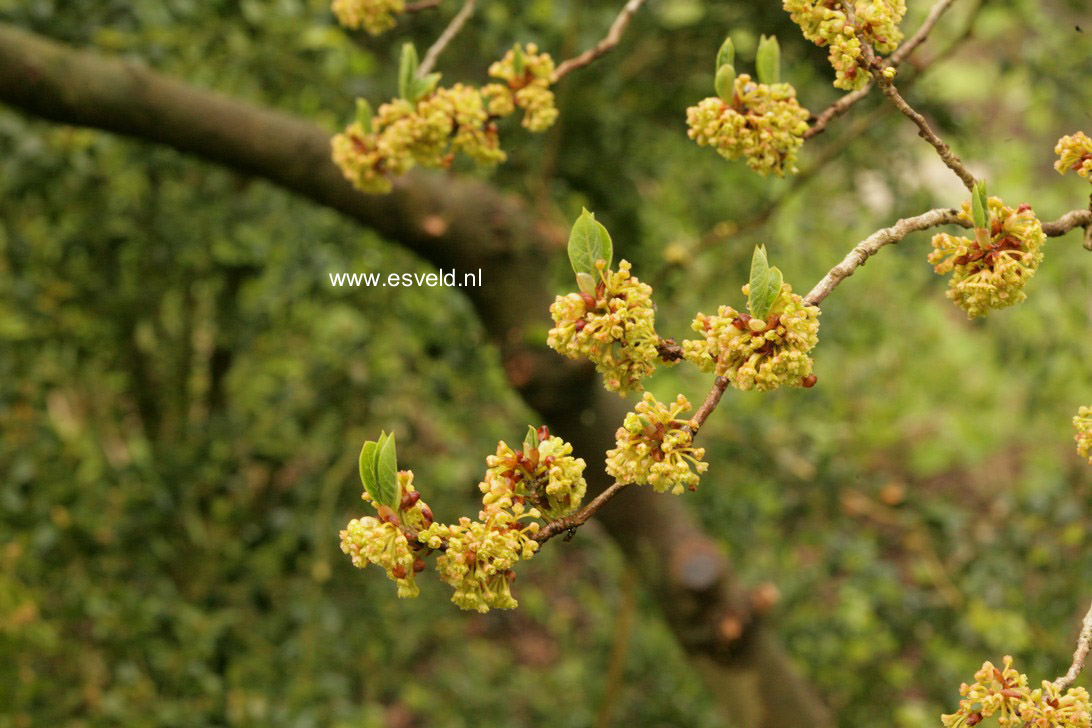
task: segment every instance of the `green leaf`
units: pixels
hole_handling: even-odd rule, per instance
[[[989,212],[988,199],[985,180],[979,180],[975,182],[972,192],[972,213],[974,227],[984,229],[989,227]]]
[[[595,264],[599,260],[605,261],[608,270],[612,262],[613,252],[612,242],[609,233],[603,225],[595,220],[594,214],[583,208],[582,213],[572,227],[568,244],[568,255],[575,274],[585,273],[591,276],[597,282],[601,276]]]
[[[718,96],[721,100],[729,104],[733,104],[734,94],[734,85],[736,77],[736,73],[734,67],[730,64],[725,64],[718,69],[715,79],[715,89]]]
[[[724,65],[734,65],[735,55],[734,46],[730,36],[725,39],[717,54],[715,69],[718,72]]]
[[[401,497],[400,488],[397,477],[397,463],[394,433],[388,436],[382,437],[377,446],[378,451],[376,472],[377,488],[380,497],[375,500],[381,505],[386,505],[397,511]]]
[[[525,59],[522,46],[518,43],[513,46],[513,69],[517,77],[524,75],[525,65]]]
[[[403,44],[401,54],[399,70],[399,96],[413,103],[414,82],[419,64],[418,54],[413,44],[408,42]]]
[[[778,268],[772,267],[769,271],[765,283],[765,289],[764,296],[761,302],[762,308],[760,318],[766,318],[770,311],[774,306],[780,296],[781,290],[783,283],[783,274]]]
[[[379,503],[379,493],[376,481],[376,465],[377,443],[374,441],[366,441],[361,452],[359,460],[359,467],[361,479],[365,489],[374,502]]]
[[[768,36],[763,35],[759,42],[756,59],[757,76],[760,83],[771,85],[780,82],[780,51],[779,44],[775,36]]]
[[[370,104],[366,99],[358,98],[356,102],[356,119],[363,127],[366,132],[370,133],[372,129],[373,110]]]
[[[759,292],[763,290],[769,271],[768,260],[764,246],[756,246],[752,258],[749,282],[748,309],[752,316],[759,317],[755,312],[757,303],[760,299]]]
[[[576,274],[576,278],[578,285],[580,291],[594,297],[595,296],[596,280],[591,274],[580,272]]]
[[[411,101],[415,103],[433,92],[437,86],[441,77],[441,73],[432,73],[422,78],[414,78],[412,82],[412,97]]]
[[[528,433],[525,437],[524,444],[524,449],[525,453],[538,448],[540,441],[537,430],[533,426],[529,425],[529,429]]]

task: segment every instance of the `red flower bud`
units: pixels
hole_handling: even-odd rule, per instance
[[[803,387],[808,388],[814,387],[817,381],[817,376],[813,373],[802,379],[801,383]]]

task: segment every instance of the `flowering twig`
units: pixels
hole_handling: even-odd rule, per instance
[[[956,0],[940,0],[930,11],[926,19],[916,33],[888,58],[887,66],[896,67],[906,60],[917,47],[925,41],[945,11],[953,4]],[[829,122],[848,111],[852,106],[869,94],[873,85],[869,82],[862,88],[844,95],[816,116],[815,121],[804,134],[804,138],[808,139],[822,133]]]
[[[973,225],[958,217],[958,210],[942,208],[932,210],[917,216],[900,220],[892,226],[875,232],[852,249],[839,264],[832,268],[816,286],[803,298],[809,305],[818,305],[845,279],[851,275],[873,255],[885,246],[897,243],[911,233],[946,224],[954,224],[969,228]],[[1072,210],[1055,221],[1042,223],[1043,232],[1050,237],[1059,237],[1077,227],[1092,226],[1092,210]]]
[[[592,48],[575,57],[566,60],[558,65],[551,80],[555,83],[572,71],[587,65],[611,50],[619,43],[622,36],[633,16],[643,4],[645,0],[628,0],[611,26],[606,36],[602,39]]]
[[[962,161],[932,129],[922,115],[913,109],[900,94],[890,78],[884,75],[885,68],[883,63],[877,56],[870,43],[861,43],[861,50],[865,61],[865,65],[883,94],[906,116],[918,126],[920,136],[932,145],[946,165],[959,176],[968,190],[974,190],[975,178],[966,168]],[[851,23],[856,26],[857,20],[852,3],[842,2],[843,7]]]
[[[423,78],[431,72],[440,55],[455,36],[460,32],[475,10],[476,0],[466,0],[465,4],[452,19],[449,24],[429,49],[419,66],[416,74],[418,78]]]
[[[1082,626],[1079,635],[1077,647],[1073,656],[1073,662],[1065,675],[1055,679],[1054,684],[1060,691],[1065,689],[1074,682],[1084,666],[1087,657],[1092,646],[1092,606],[1082,620]]]

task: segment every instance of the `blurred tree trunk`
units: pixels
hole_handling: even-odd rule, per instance
[[[483,285],[465,289],[491,338],[501,350],[508,377],[529,404],[590,463],[589,486],[595,491],[607,485],[601,459],[628,407],[620,398],[604,391],[588,364],[571,362],[524,340],[528,324],[546,324],[550,300],[543,259],[562,250],[566,232],[534,216],[524,204],[482,183],[426,173],[411,174],[397,183],[393,194],[383,197],[364,196],[353,189],[330,160],[328,133],[308,121],[199,89],[136,65],[80,51],[0,23],[0,100],[25,112],[63,123],[92,127],[161,144],[263,178],[350,217],[409,248],[438,267],[483,271]],[[643,576],[684,648],[695,658],[732,723],[746,728],[823,727],[831,718],[813,688],[800,678],[782,647],[753,608],[751,596],[734,577],[725,556],[686,509],[682,499],[658,495],[647,488],[631,488],[604,509],[599,518]],[[705,487],[728,487],[712,476]]]

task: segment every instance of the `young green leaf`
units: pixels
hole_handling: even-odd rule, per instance
[[[730,36],[725,39],[717,54],[716,59],[715,71],[719,71],[724,65],[734,65],[735,55],[734,46]]]
[[[412,84],[413,84],[411,101],[416,102],[432,93],[436,88],[441,77],[440,73],[432,73],[422,78],[414,78]]]
[[[576,278],[579,290],[583,293],[585,293],[594,297],[597,281],[591,274],[580,272],[576,274]]]
[[[599,260],[605,260],[608,269],[612,262],[613,251],[611,238],[605,227],[595,220],[593,213],[584,209],[572,228],[568,244],[568,255],[575,274],[585,273],[593,277],[595,281],[599,280],[600,274],[594,263]]]
[[[376,441],[366,441],[361,452],[359,460],[359,469],[362,482],[366,491],[376,504],[379,502],[379,493],[376,481],[376,471],[375,467],[376,463],[377,445]]]
[[[513,69],[517,77],[524,75],[525,65],[525,59],[522,48],[518,43],[513,46]]]
[[[783,281],[783,275],[779,269],[775,267],[771,267],[768,272],[765,283],[765,289],[763,293],[763,297],[760,303],[760,314],[756,317],[765,319],[776,302],[779,298]]]
[[[769,270],[768,261],[764,246],[756,246],[753,254],[749,280],[748,309],[752,316],[759,317],[755,311],[757,302],[761,300],[759,292],[764,290],[765,283]]]
[[[377,504],[386,505],[397,511],[401,497],[400,488],[397,477],[397,463],[394,433],[380,440],[378,446],[376,474],[378,492],[380,497],[376,499]]]
[[[533,426],[529,425],[529,430],[524,441],[524,451],[528,452],[531,450],[537,449],[540,443],[538,432]]]
[[[779,44],[775,36],[768,36],[763,35],[760,39],[757,52],[756,63],[757,74],[759,82],[768,85],[779,83],[780,79],[780,51]]]
[[[373,110],[370,104],[366,99],[358,98],[356,102],[356,119],[362,126],[366,132],[371,133],[372,129]]]
[[[418,54],[413,44],[408,42],[403,44],[401,54],[399,70],[399,96],[411,102],[416,101],[413,97],[415,86],[414,82],[419,64]]]
[[[734,67],[730,64],[725,64],[718,69],[715,79],[715,90],[719,98],[726,103],[732,104],[734,96],[734,85],[736,77],[736,73]]]
[[[972,192],[972,214],[974,226],[981,229],[987,228],[989,223],[989,214],[988,199],[985,180],[979,180],[975,182]]]

